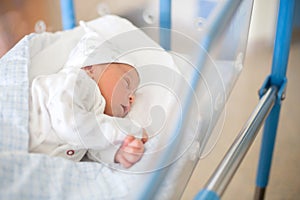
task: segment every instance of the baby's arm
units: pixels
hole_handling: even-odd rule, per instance
[[[116,163],[120,163],[123,167],[128,168],[135,164],[137,162],[141,159],[143,155],[145,150],[144,145],[145,142],[147,142],[148,138],[147,134],[144,130],[143,132],[143,137],[142,139],[138,139],[133,136],[127,136],[123,142],[123,143],[117,152],[115,156],[115,161]]]

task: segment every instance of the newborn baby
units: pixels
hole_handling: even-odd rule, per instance
[[[81,40],[72,52],[68,62],[59,72],[48,75],[43,75],[35,77],[31,84],[30,119],[29,127],[30,133],[29,152],[44,153],[49,155],[62,157],[76,161],[80,161],[86,154],[89,159],[99,162],[108,163],[119,163],[126,168],[130,167],[140,160],[145,150],[144,145],[148,138],[146,131],[140,127],[135,125],[128,119],[124,119],[130,110],[135,100],[134,93],[138,86],[140,79],[137,71],[130,63],[121,61],[115,62],[111,59],[102,59],[110,56],[100,53],[92,55],[97,59],[93,59],[88,65],[79,64],[75,66],[72,62],[82,56],[82,49],[82,45],[92,44],[86,41],[92,41],[98,39],[96,33],[87,33]],[[115,49],[108,46],[103,45],[99,48],[104,48],[107,53],[109,49]]]

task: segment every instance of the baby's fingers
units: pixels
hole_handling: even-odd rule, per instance
[[[119,157],[119,164],[120,162],[123,166],[123,167],[127,168],[131,167],[134,163],[127,160],[126,156],[124,155],[123,155]]]
[[[144,150],[144,144],[141,140],[137,139],[136,139],[132,141],[126,146],[133,148],[134,149],[140,149]]]
[[[134,146],[128,146],[121,149],[123,150],[123,151],[128,154],[140,155],[144,153],[144,149],[145,150],[143,146],[138,147]]]
[[[122,151],[124,151],[124,155],[123,153],[125,160],[126,158],[126,161],[131,163],[135,163],[140,160],[143,154],[143,150],[142,152],[140,149],[138,150],[134,148],[127,147]]]
[[[135,137],[133,136],[127,136],[124,141],[122,146],[124,147],[129,145],[128,144],[135,140]]]

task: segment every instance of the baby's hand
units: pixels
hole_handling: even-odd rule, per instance
[[[137,162],[142,158],[145,148],[144,149],[144,144],[147,140],[148,138],[146,133],[144,130],[144,136],[142,139],[138,139],[133,136],[127,136],[124,141],[122,145],[117,152],[115,156],[115,162],[117,163],[119,163],[124,166],[122,167],[128,168],[135,164]]]

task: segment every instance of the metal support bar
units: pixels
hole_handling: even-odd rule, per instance
[[[60,1],[61,7],[62,22],[63,30],[71,29],[75,27],[76,23],[75,15],[74,6],[73,0],[62,0]]]
[[[223,193],[239,166],[256,136],[259,130],[265,119],[268,115],[274,104],[276,100],[277,88],[272,86],[263,96],[254,110],[248,120],[228,151],[216,170],[211,177],[205,187],[204,192],[202,191],[197,195],[195,199],[201,200],[206,199],[211,199],[211,197],[207,197],[206,194],[215,197],[220,197]],[[206,191],[213,191],[214,195],[208,192]]]
[[[160,27],[160,45],[167,51],[171,49],[171,0],[160,0],[160,19],[159,23]]]
[[[256,188],[255,199],[264,199],[264,197],[269,177],[273,154],[274,146],[279,118],[281,103],[285,96],[285,90],[287,81],[286,77],[286,73],[292,32],[293,22],[293,16],[295,1],[293,0],[280,0],[278,15],[276,35],[274,49],[272,67],[271,75],[267,79],[265,83],[260,91],[261,95],[268,87],[276,86],[279,89],[276,103],[267,119],[265,124],[261,147],[260,156],[256,181]]]

